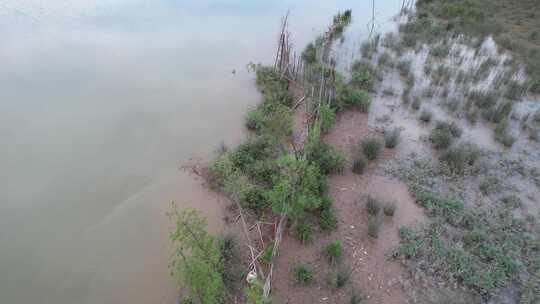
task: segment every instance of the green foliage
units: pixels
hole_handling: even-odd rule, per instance
[[[313,64],[317,62],[317,50],[314,44],[313,43],[309,43],[306,47],[302,53],[302,58],[306,64],[311,65],[309,64]]]
[[[330,264],[333,265],[337,264],[341,259],[343,254],[342,251],[343,251],[341,243],[339,240],[338,240],[330,242],[326,245],[325,250],[327,256],[328,256]]]
[[[387,216],[393,216],[395,213],[396,207],[396,203],[394,202],[386,202],[384,205],[383,209],[383,213]]]
[[[364,155],[367,159],[371,161],[376,159],[382,150],[383,144],[381,139],[377,137],[370,137],[363,139],[361,142],[361,149]]]
[[[267,246],[266,247],[263,252],[263,253],[260,258],[261,261],[267,264],[269,264],[272,262],[273,248],[274,248],[273,244],[271,244]]]
[[[326,189],[326,181],[324,177],[317,166],[311,164],[306,160],[302,158],[296,158],[293,156],[287,155],[280,158],[277,163],[280,172],[273,187],[266,193],[267,200],[271,202],[272,208],[276,213],[286,213],[291,219],[298,219],[303,217],[306,211],[318,209],[323,199],[321,196]]]
[[[327,283],[331,288],[336,289],[344,287],[348,282],[350,278],[351,271],[343,268],[339,268],[338,270],[331,270],[328,274],[326,279]]]
[[[365,207],[367,212],[371,215],[375,215],[375,216],[379,214],[381,207],[381,202],[377,199],[374,197],[370,195],[368,195]]]
[[[435,127],[432,131],[430,136],[430,140],[432,143],[435,149],[445,149],[449,147],[453,143],[455,138],[461,137],[462,130],[453,122],[448,122],[438,121]]]
[[[303,244],[308,243],[312,241],[312,237],[313,233],[311,225],[307,222],[306,221],[302,221],[302,222],[297,223],[295,227],[296,236]]]
[[[341,85],[336,87],[336,99],[338,106],[338,110],[342,108],[348,108],[352,107],[356,108],[362,112],[367,113],[371,104],[371,98],[367,91],[360,89],[353,88],[347,85]]]
[[[175,223],[175,228],[170,234],[170,239],[173,243],[174,247],[174,253],[169,264],[171,275],[179,279],[182,284],[188,291],[191,298],[197,300],[197,303],[205,304],[222,303],[225,295],[224,273],[222,247],[219,239],[207,233],[206,228],[206,222],[197,211],[190,209],[179,211],[173,203],[172,210],[169,214],[170,219]]]
[[[331,231],[336,229],[337,227],[337,218],[335,213],[335,209],[332,207],[324,207],[320,212],[319,218],[319,222],[320,228],[324,231]]]
[[[247,300],[247,304],[271,304],[271,300],[263,298],[263,283],[257,279],[249,284],[245,291],[246,298]]]
[[[323,141],[319,140],[309,140],[304,149],[305,156],[307,161],[317,166],[322,174],[328,174],[334,172],[339,172],[343,170],[345,163],[345,159],[344,155],[328,144]]]
[[[313,279],[313,273],[311,269],[312,268],[307,265],[302,263],[298,263],[293,267],[293,271],[296,282],[302,285],[306,285],[310,283]]]
[[[384,134],[385,147],[391,149],[396,147],[399,141],[400,135],[400,129],[398,128],[394,128],[394,129],[390,131],[386,131]]]
[[[324,103],[320,105],[319,110],[319,115],[318,117],[320,121],[321,131],[324,133],[328,131],[332,125],[333,121],[334,121],[335,115],[336,110],[329,105],[329,104]]]
[[[417,202],[427,208],[427,213],[432,219],[431,223],[415,229],[407,228],[400,229],[401,244],[396,254],[407,259],[413,260],[413,265],[418,265],[417,271],[455,282],[477,292],[487,298],[491,297],[510,284],[515,284],[526,295],[528,280],[521,280],[518,274],[523,271],[522,278],[538,278],[538,274],[534,274],[534,266],[530,262],[531,257],[538,254],[533,244],[538,241],[538,235],[531,234],[522,221],[511,216],[510,212],[504,204],[486,207],[464,208],[462,203],[442,196],[412,187],[411,192],[415,194]]]
[[[480,152],[478,148],[471,144],[467,144],[463,143],[452,147],[447,150],[441,154],[440,159],[443,162],[448,165],[448,167],[457,173],[462,173],[469,167],[474,165],[477,160],[480,156]]]
[[[374,92],[374,86],[376,82],[382,80],[382,76],[375,66],[373,66],[369,61],[361,60],[353,63],[350,84],[355,88],[363,90],[370,92]]]
[[[352,170],[352,172],[359,175],[363,174],[364,171],[367,166],[368,162],[366,158],[363,154],[359,154],[355,159],[353,163]]]
[[[255,67],[256,73],[256,83],[258,87],[264,98],[264,102],[275,103],[279,103],[286,106],[291,106],[293,101],[292,96],[288,89],[288,84],[287,80],[281,78],[279,74],[276,70],[271,67],[259,65]]]

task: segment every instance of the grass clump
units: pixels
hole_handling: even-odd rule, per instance
[[[327,244],[325,248],[325,252],[328,258],[331,265],[335,265],[341,260],[342,256],[342,251],[343,251],[341,242],[338,240],[331,242]]]
[[[370,195],[368,195],[365,206],[366,210],[369,215],[373,215],[375,216],[379,214],[381,207],[382,203],[377,199],[374,197]]]
[[[475,145],[467,143],[463,143],[458,145],[451,147],[447,150],[441,154],[440,159],[443,162],[453,171],[459,173],[463,173],[468,168],[474,165],[480,156],[480,151]]]
[[[400,135],[400,129],[398,128],[394,128],[394,129],[390,131],[386,131],[384,135],[385,147],[391,149],[396,147],[399,141]]]
[[[368,113],[371,102],[371,98],[367,91],[360,89],[352,88],[346,85],[341,85],[336,88],[336,100],[339,108],[355,108],[364,113]]]
[[[370,161],[375,160],[381,152],[383,144],[380,138],[374,137],[368,137],[370,138],[366,138],[361,141],[361,148],[362,152],[366,158]]]
[[[453,143],[455,139],[461,136],[462,130],[454,122],[450,122],[438,121],[435,127],[432,131],[430,135],[430,139],[435,149],[445,149],[449,147]]]
[[[420,114],[419,116],[419,120],[424,123],[430,123],[432,119],[433,113],[431,111],[424,109],[423,109]]]
[[[367,166],[368,162],[368,161],[364,155],[362,154],[361,154],[357,156],[353,162],[352,171],[354,173],[358,175],[364,174],[363,173],[364,171]]]
[[[297,239],[301,241],[301,242],[305,244],[311,242],[313,237],[312,226],[308,223],[303,221],[301,222],[296,224],[295,229]]]
[[[333,270],[328,273],[326,280],[327,280],[327,284],[333,289],[338,289],[344,287],[348,282],[350,278],[351,271],[343,268],[341,268],[337,270]]]
[[[399,72],[402,77],[407,77],[410,73],[411,75],[411,68],[412,62],[409,60],[402,60],[398,62],[397,67],[397,68]]]
[[[267,264],[269,264],[272,262],[273,248],[273,244],[266,246],[260,258],[261,261]]]
[[[429,54],[431,56],[442,59],[447,57],[449,55],[450,51],[450,46],[446,44],[438,44],[430,49]]]
[[[383,212],[386,216],[390,216],[390,217],[394,215],[396,210],[396,203],[394,202],[388,202],[386,203],[385,203],[383,208]]]
[[[293,267],[293,271],[296,282],[302,285],[306,285],[312,282],[313,278],[313,273],[311,269],[312,268],[307,265],[302,263],[298,263]]]
[[[319,110],[319,116],[321,131],[324,133],[328,131],[332,125],[333,122],[335,118],[336,112],[337,111],[328,104],[324,103],[320,105]]]

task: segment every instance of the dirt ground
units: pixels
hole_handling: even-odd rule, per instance
[[[367,115],[354,110],[350,110],[339,114],[330,130],[324,139],[345,154],[348,160],[345,170],[339,174],[331,175],[329,179],[329,194],[333,200],[338,220],[338,229],[330,234],[319,232],[314,235],[312,243],[303,245],[289,231],[284,237],[281,249],[276,261],[277,270],[274,274],[273,299],[278,303],[349,303],[352,290],[365,298],[365,303],[383,303],[387,304],[407,303],[407,298],[401,285],[408,275],[400,264],[392,260],[388,257],[399,242],[398,229],[403,225],[412,224],[422,218],[422,210],[415,205],[404,184],[384,176],[379,176],[376,169],[380,163],[393,156],[394,151],[386,150],[378,160],[372,163],[363,175],[359,176],[351,172],[352,157],[361,138],[370,134]],[[326,282],[326,277],[331,268],[324,253],[324,248],[329,241],[340,240],[343,246],[344,256],[340,266],[350,271],[351,275],[348,285],[340,289],[331,289]],[[377,239],[370,238],[367,234],[367,215],[364,206],[368,193],[384,201],[394,201],[397,207],[394,217],[382,217],[382,226]],[[307,263],[313,268],[314,281],[309,286],[299,286],[295,281],[291,270],[296,262]],[[304,121],[305,111],[297,111],[297,121]]]

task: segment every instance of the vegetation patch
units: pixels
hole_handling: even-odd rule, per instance
[[[362,140],[360,145],[361,149],[362,152],[367,159],[371,161],[376,159],[380,153],[382,149],[383,145],[383,143],[381,139],[377,137],[369,137]]]

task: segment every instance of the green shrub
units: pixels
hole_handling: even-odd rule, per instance
[[[265,189],[260,186],[251,184],[247,182],[244,188],[240,191],[239,195],[239,199],[242,206],[243,207],[252,211],[257,215],[261,215],[265,208],[269,206],[269,205],[265,197]]]
[[[362,155],[358,155],[354,161],[353,160],[352,172],[359,175],[363,174],[364,171],[367,166],[368,161],[367,160],[364,155],[360,154]]]
[[[306,47],[302,53],[302,58],[306,64],[312,64],[316,63],[317,59],[316,54],[317,56],[317,50],[314,44],[313,43],[309,43]]]
[[[458,173],[464,172],[467,167],[474,165],[476,161],[480,156],[480,152],[477,147],[471,144],[462,144],[451,147],[440,155],[440,160],[447,164],[449,168]]]
[[[488,195],[493,192],[496,192],[500,186],[500,182],[498,178],[494,176],[491,176],[487,177],[482,180],[481,181],[479,185],[479,189],[483,195]]]
[[[329,104],[323,103],[319,108],[319,118],[322,132],[327,132],[330,128],[331,127],[335,117],[335,109],[331,108]]]
[[[256,109],[249,111],[246,117],[245,126],[250,130],[254,130],[252,131],[258,130],[262,128],[264,119],[264,115],[260,110]]]
[[[336,92],[337,96],[336,97],[337,101],[340,106],[345,108],[352,107],[356,108],[362,112],[365,113],[369,112],[369,108],[371,104],[371,98],[367,91],[359,89],[354,89],[347,86],[337,87]]]
[[[310,140],[306,145],[304,149],[305,156],[307,160],[311,163],[316,164],[320,169],[321,173],[328,174],[334,172],[339,172],[343,170],[345,163],[345,158],[343,154],[328,144],[323,141],[319,140]]]
[[[438,121],[435,127],[432,131],[430,136],[430,140],[432,143],[435,149],[445,149],[449,147],[453,143],[454,139],[461,136],[462,130],[453,122],[448,122]]]
[[[424,123],[428,123],[431,122],[432,118],[433,115],[431,111],[425,109],[423,110],[422,110],[419,116],[419,120]]]
[[[298,263],[293,267],[293,271],[296,282],[300,284],[305,285],[309,284],[313,279],[313,273],[311,269],[308,265],[300,263]]]
[[[381,226],[381,222],[378,216],[373,216],[368,219],[368,231],[367,229],[368,236],[370,236],[372,238],[378,238],[379,234],[380,226]]]
[[[329,259],[330,264],[334,265],[340,261],[342,257],[342,250],[343,252],[342,246],[340,241],[336,240],[331,242],[326,245],[325,250],[326,254]]]
[[[395,212],[396,208],[396,206],[395,202],[387,202],[386,204],[385,202],[383,209],[383,213],[387,216],[393,216]]]
[[[378,215],[381,208],[381,202],[377,199],[370,195],[368,195],[365,207],[368,214],[373,215]]]
[[[327,208],[324,208],[320,213],[319,223],[320,227],[323,231],[331,231],[336,229],[337,227],[337,218],[335,213],[335,209],[331,207]]]
[[[309,223],[305,222],[299,222],[301,223],[297,223],[295,229],[297,238],[303,243],[308,243],[312,241],[312,234],[313,234],[311,225]]]
[[[398,128],[394,128],[394,129],[390,131],[386,131],[384,135],[385,147],[391,149],[396,147],[399,141],[400,135],[400,129]]]
[[[365,299],[363,296],[353,291],[350,298],[349,303],[350,304],[360,304],[364,303]]]
[[[337,270],[333,270],[329,272],[326,279],[328,284],[331,288],[336,289],[344,287],[348,282],[350,278],[351,271],[341,268]]]
[[[269,264],[272,262],[273,248],[273,244],[269,244],[271,245],[266,246],[260,258],[261,261],[267,264]]]
[[[369,137],[364,139],[361,141],[361,148],[364,155],[368,160],[375,160],[378,156],[381,151],[383,144],[380,138],[373,137]]]

